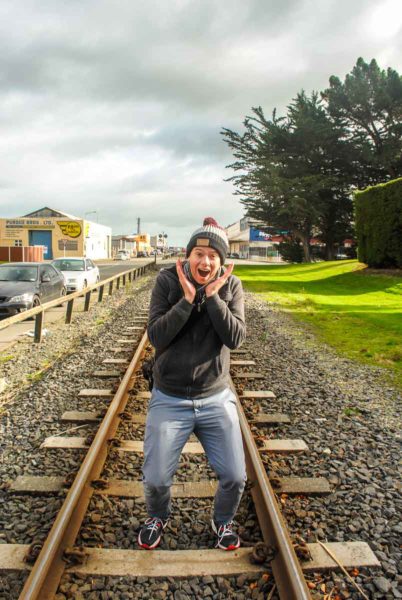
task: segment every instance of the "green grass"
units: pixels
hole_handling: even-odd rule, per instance
[[[16,357],[13,355],[0,355],[0,363],[5,363],[10,361],[14,359]]]
[[[28,374],[27,376],[27,380],[31,382],[35,382],[41,380],[44,376],[45,374],[43,370],[40,370],[33,373]]]
[[[319,338],[350,358],[369,364],[388,368],[395,374],[397,384],[402,387],[402,275],[375,272],[371,274],[363,264],[353,260],[340,261],[298,265],[236,266],[235,272],[242,280],[245,288],[262,295],[265,300],[272,302],[289,312],[297,319],[309,323]]]

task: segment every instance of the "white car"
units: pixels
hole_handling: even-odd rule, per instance
[[[53,260],[51,264],[63,274],[65,281],[68,294],[69,293],[80,291],[91,285],[97,283],[100,279],[100,275],[99,268],[95,265],[91,259],[80,257],[66,257]]]
[[[125,250],[119,250],[116,255],[115,258],[117,260],[128,260],[130,259],[130,255],[129,251]]]

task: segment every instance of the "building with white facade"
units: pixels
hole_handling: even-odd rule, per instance
[[[45,207],[20,217],[0,218],[0,247],[16,247],[40,246],[44,247],[44,259],[48,260],[65,256],[85,256],[92,259],[111,258],[111,245],[112,231],[110,227],[95,223],[48,207]]]
[[[278,251],[278,244],[272,240],[272,236],[256,228],[253,220],[248,217],[243,218],[225,228],[229,241],[230,255],[238,255],[239,258],[244,258],[260,260],[271,262],[280,262],[281,258]]]

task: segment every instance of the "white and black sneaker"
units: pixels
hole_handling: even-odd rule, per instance
[[[145,549],[150,550],[156,548],[159,544],[164,530],[166,526],[168,521],[164,521],[156,517],[148,518],[142,526],[139,533],[138,538],[138,542],[139,546]]]
[[[240,539],[238,535],[233,531],[233,521],[231,521],[226,524],[219,526],[212,520],[211,522],[213,531],[217,535],[218,539],[216,546],[218,548],[228,551],[234,550],[240,547]]]

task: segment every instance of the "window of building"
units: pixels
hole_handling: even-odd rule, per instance
[[[251,246],[249,249],[250,256],[251,255],[256,256],[265,257],[267,252],[267,248],[265,247],[259,247]]]
[[[22,247],[23,245],[22,240],[14,240],[14,246],[18,247]]]
[[[249,228],[249,222],[248,217],[243,217],[240,221],[240,230],[243,231]]]

